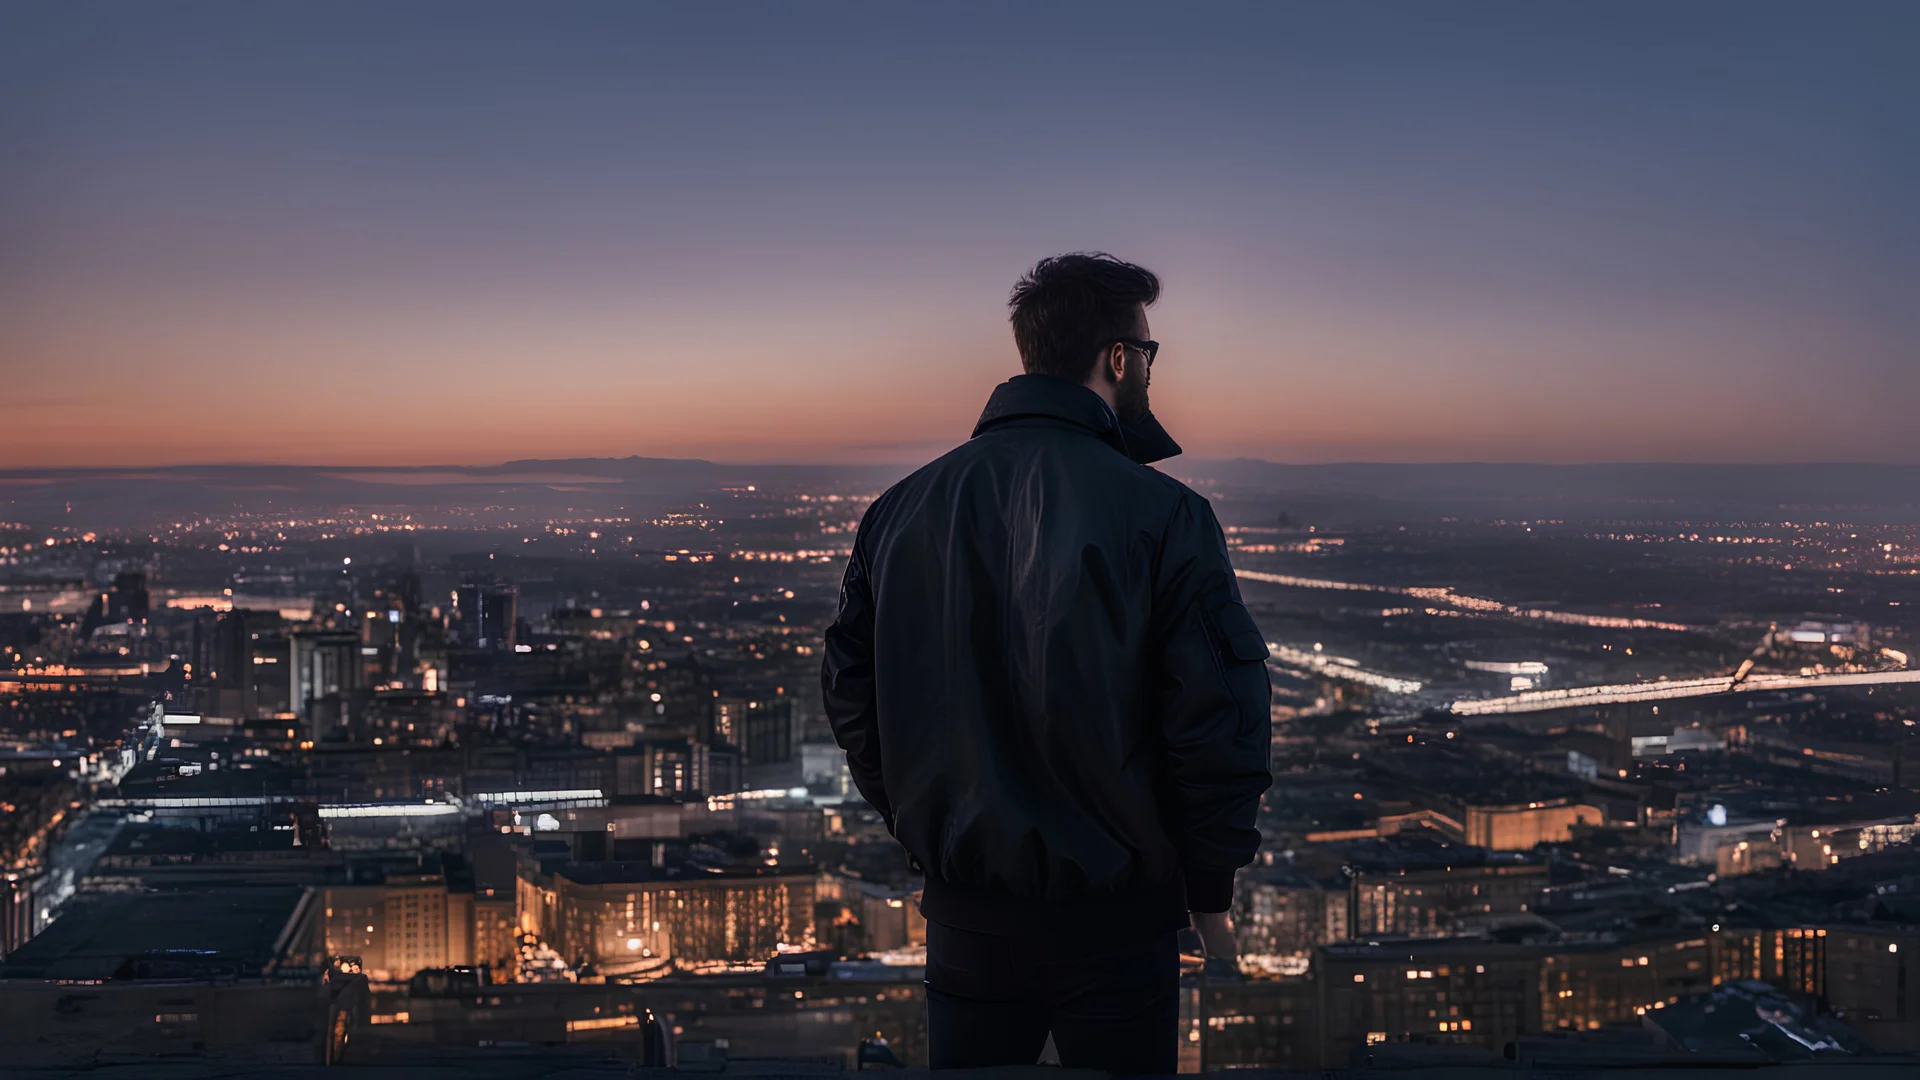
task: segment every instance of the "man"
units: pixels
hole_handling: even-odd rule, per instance
[[[1221,530],[1206,500],[1146,464],[1180,452],[1148,410],[1148,384],[1156,353],[1144,312],[1160,293],[1154,274],[1101,253],[1043,259],[1012,291],[1012,329],[1026,373],[996,387],[969,441],[886,491],[865,513],[846,571],[836,620],[826,633],[823,687],[827,713],[856,784],[926,876],[928,1034],[933,1068],[1033,1064],[1051,1031],[1063,1065],[1127,1073],[1174,1073],[1177,1061],[1177,933],[1191,922],[1213,955],[1234,958],[1229,911],[1234,873],[1257,852],[1257,801],[1270,783],[1267,647],[1240,599]]]

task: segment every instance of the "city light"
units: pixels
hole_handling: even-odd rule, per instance
[[[441,803],[427,803],[413,804],[397,803],[393,804],[348,805],[322,806],[318,808],[318,817],[325,819],[439,817],[461,814],[461,809],[456,805]]]

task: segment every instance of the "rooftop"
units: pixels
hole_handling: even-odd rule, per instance
[[[306,912],[306,890],[292,886],[231,886],[213,890],[81,895],[52,925],[0,962],[0,978],[81,980],[227,977],[258,977],[268,972],[285,949],[287,937]]]

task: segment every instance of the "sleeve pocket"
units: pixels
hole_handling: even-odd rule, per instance
[[[1223,659],[1231,663],[1249,663],[1266,659],[1270,654],[1262,636],[1244,604],[1230,600],[1211,608],[1210,615],[1221,636]]]

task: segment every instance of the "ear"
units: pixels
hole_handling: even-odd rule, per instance
[[[1108,351],[1103,357],[1103,363],[1106,373],[1113,382],[1118,383],[1124,380],[1126,372],[1127,357],[1125,347],[1118,342],[1109,347]]]

